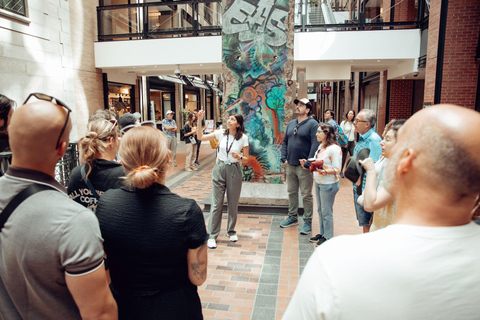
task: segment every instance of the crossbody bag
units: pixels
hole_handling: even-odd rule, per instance
[[[57,190],[50,186],[39,184],[34,183],[28,187],[23,190],[12,199],[0,214],[0,233],[3,228],[6,222],[14,210],[25,200],[29,197],[36,193],[43,191],[50,190]]]

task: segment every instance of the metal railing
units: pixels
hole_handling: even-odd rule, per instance
[[[186,36],[221,35],[222,15],[222,0],[181,0],[179,1],[170,1],[116,5],[102,6],[97,7],[98,35],[98,41],[119,40],[149,39],[156,38]]]
[[[71,142],[64,156],[57,162],[55,170],[55,179],[61,184],[66,187],[68,184],[71,172],[75,167],[79,165],[79,157],[78,150],[76,142]],[[2,152],[0,155],[0,162],[1,170],[5,173],[9,166],[11,162],[12,156],[12,152]]]
[[[182,0],[178,1],[153,2],[102,6],[97,7],[98,41],[147,39],[190,36],[217,35],[222,35],[222,14],[224,10],[221,0]],[[295,32],[377,30],[415,28],[428,28],[428,9],[425,4],[425,0],[419,0],[417,8],[417,21],[399,21],[385,22],[382,17],[388,13],[380,14],[380,7],[376,13],[365,12],[365,8],[353,8],[350,12],[344,8],[332,8],[331,0],[295,0]],[[394,11],[394,7],[387,9]]]

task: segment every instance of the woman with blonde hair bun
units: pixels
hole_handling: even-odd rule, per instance
[[[73,169],[70,178],[67,191],[70,198],[88,208],[95,210],[99,198],[106,190],[120,187],[122,182],[121,177],[124,177],[125,173],[123,168],[118,162],[114,161],[120,144],[119,132],[116,120],[99,119],[88,122],[87,129],[87,134],[79,140],[78,147],[80,155],[84,164]]]
[[[208,237],[202,211],[194,200],[183,198],[171,192],[165,185],[166,173],[172,162],[166,136],[159,130],[149,127],[137,127],[130,130],[123,136],[119,154],[127,174],[125,186],[120,189],[109,190],[101,197],[96,213],[99,220],[105,249],[110,265],[111,288],[119,309],[119,319],[203,319],[201,303],[196,288],[204,283],[207,273],[207,255],[206,244]]]

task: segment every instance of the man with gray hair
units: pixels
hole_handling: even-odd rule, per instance
[[[360,136],[354,151],[353,157],[357,155],[361,149],[368,148],[370,151],[369,157],[375,162],[379,160],[382,150],[380,143],[382,139],[375,131],[374,127],[376,122],[376,115],[374,111],[370,109],[362,109],[354,120],[353,123],[355,128],[355,132],[360,134]],[[357,200],[359,196],[357,192],[357,185],[355,182],[353,185],[354,203],[358,222],[360,227],[363,227],[363,233],[369,232],[371,218],[373,213],[365,210],[363,206],[357,203]],[[361,187],[364,188],[366,179],[366,174]]]
[[[480,256],[477,251],[480,246],[480,226],[473,222],[473,210],[480,191],[480,114],[469,109],[451,105],[440,105],[424,109],[414,114],[399,131],[385,174],[385,187],[394,196],[396,203],[395,224],[374,232],[360,235],[336,237],[316,249],[306,266],[283,320],[352,319],[454,319],[471,320],[480,318],[480,306],[478,299],[480,292]]]

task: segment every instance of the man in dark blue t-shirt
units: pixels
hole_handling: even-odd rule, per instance
[[[312,191],[313,177],[311,172],[310,174],[308,159],[313,157],[317,149],[319,144],[316,138],[316,133],[319,123],[309,116],[313,108],[307,97],[299,100],[295,98],[294,102],[296,105],[295,111],[297,118],[289,122],[285,131],[284,141],[282,145],[281,162],[286,165],[286,175],[287,189],[289,197],[289,206],[288,215],[290,216],[279,225],[284,228],[298,225],[298,194],[299,186],[303,198],[304,212],[304,225],[301,230],[301,234],[306,235],[311,232],[311,224],[313,213],[313,202]]]

